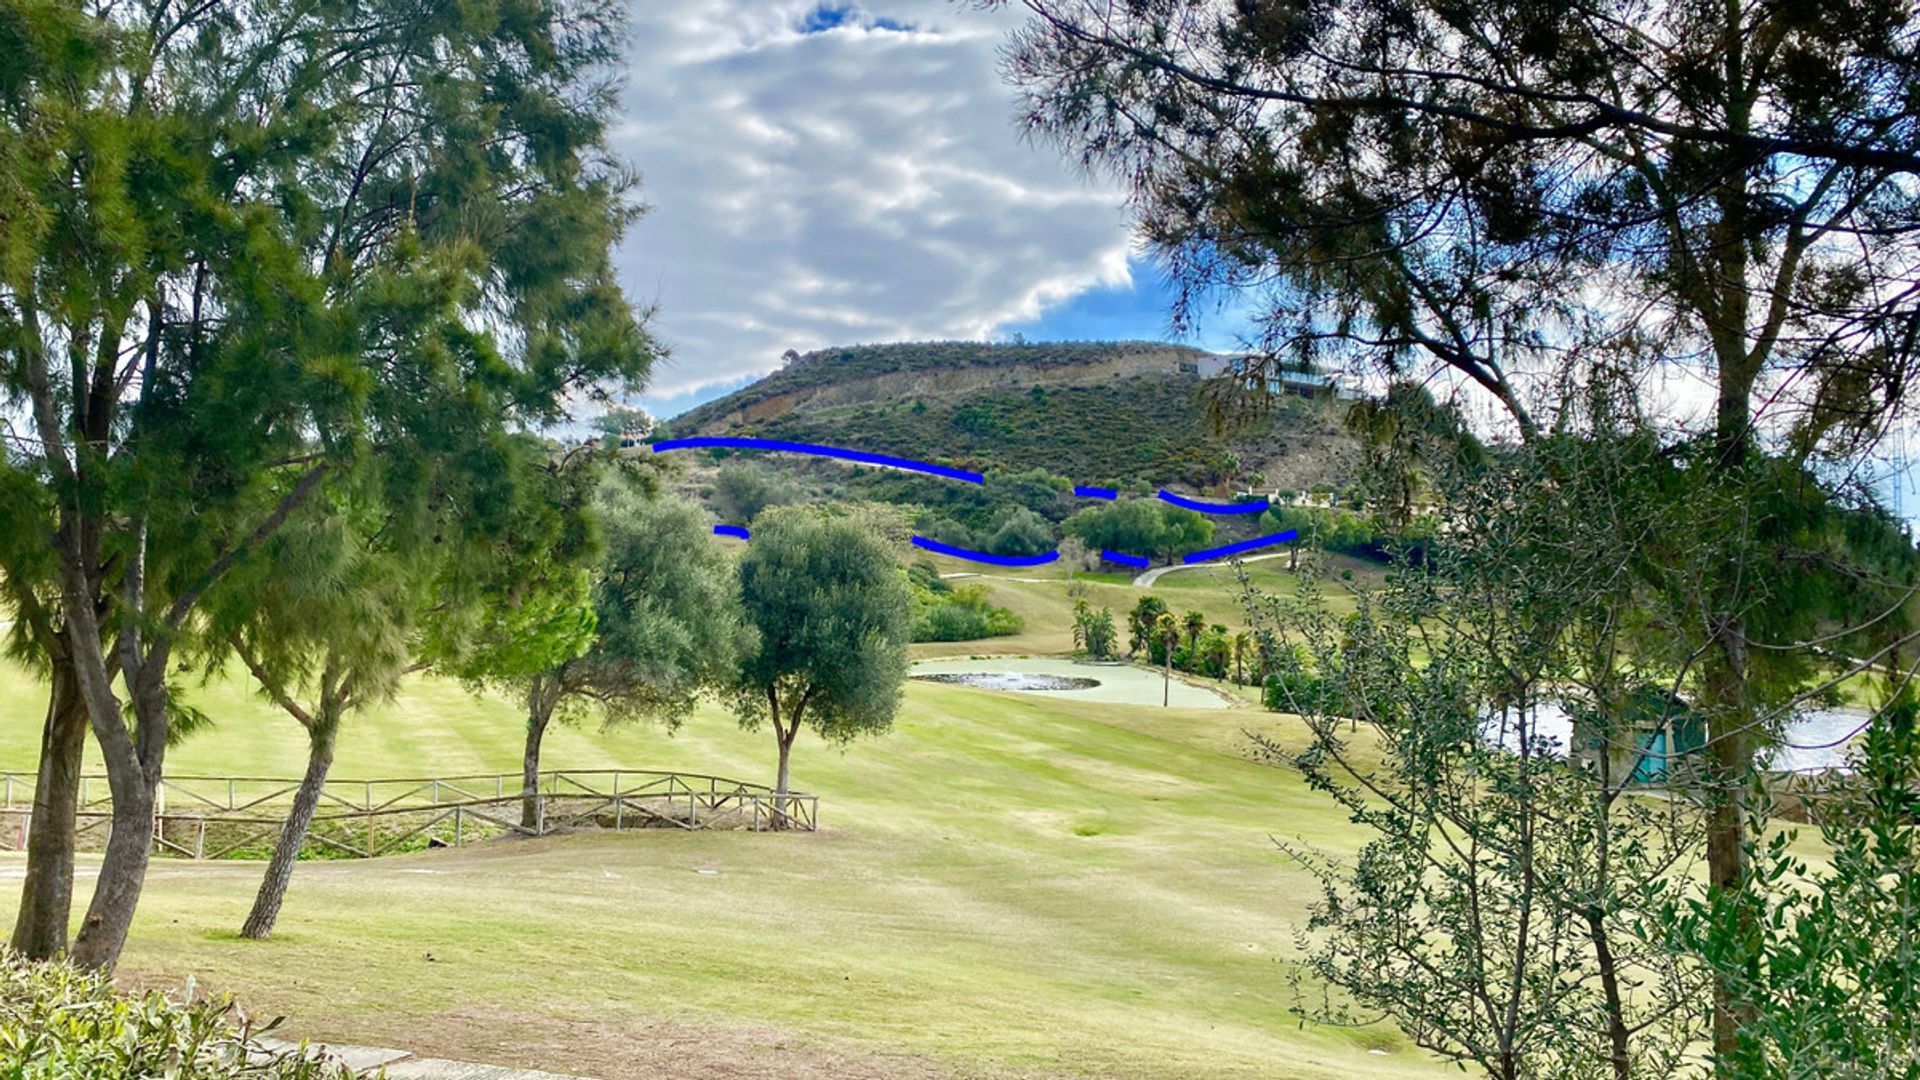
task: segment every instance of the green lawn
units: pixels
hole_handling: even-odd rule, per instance
[[[122,970],[133,981],[232,989],[258,1014],[288,1013],[295,1032],[605,1075],[792,1076],[1092,1075],[1130,1077],[1388,1077],[1441,1071],[1393,1030],[1300,1027],[1287,977],[1312,884],[1272,848],[1273,834],[1350,850],[1355,835],[1290,774],[1244,760],[1244,726],[1287,734],[1283,719],[1249,709],[1165,711],[913,684],[895,732],[844,752],[805,739],[796,751],[796,783],[822,796],[820,835],[631,833],[582,835],[357,862],[303,863],[273,941],[237,940],[258,864],[157,862]],[[519,720],[509,703],[471,698],[455,685],[420,680],[393,702],[353,721],[341,744],[335,775],[359,778],[512,769],[518,764]],[[771,771],[771,736],[740,733],[727,715],[710,710],[670,738],[654,729],[556,730],[547,741],[551,766],[680,767],[764,780]],[[218,726],[175,748],[170,772],[297,775],[302,756],[297,729],[235,684],[216,685],[200,696]],[[38,690],[17,669],[0,670],[0,768],[31,769],[41,712]],[[0,917],[9,925],[16,896],[0,889]],[[17,876],[18,856],[3,856],[0,875]]]
[[[927,555],[940,572],[974,574],[955,583],[985,582],[992,603],[1015,611],[1026,623],[1020,634],[976,641],[916,644],[912,651],[917,658],[977,655],[1063,654],[1072,650],[1072,604],[1066,595],[1066,573],[1051,565],[1028,568],[998,568],[943,556]],[[1145,593],[1161,597],[1177,615],[1199,609],[1213,622],[1241,630],[1248,624],[1234,571],[1220,566],[1173,571],[1145,589],[1132,586],[1130,575],[1099,573],[1078,575],[1090,606],[1111,609],[1124,638],[1124,617]],[[1321,590],[1334,611],[1352,610],[1349,588],[1378,588],[1386,572],[1378,565],[1342,556],[1316,554],[1310,557],[1325,560],[1330,576]],[[1298,579],[1287,571],[1285,558],[1244,563],[1252,584],[1267,594],[1294,596]],[[1337,577],[1343,572],[1353,575],[1350,583]]]

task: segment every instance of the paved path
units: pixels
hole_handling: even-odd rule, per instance
[[[329,1057],[356,1071],[370,1073],[383,1067],[389,1080],[585,1080],[561,1074],[502,1066],[418,1057],[405,1050],[335,1044],[308,1043],[308,1052]],[[264,1049],[275,1054],[291,1053],[298,1049],[298,1043],[273,1037],[254,1040]]]
[[[1178,564],[1153,568],[1145,571],[1133,579],[1132,584],[1137,587],[1150,587],[1162,576],[1175,571],[1193,569],[1224,567],[1232,566],[1232,559],[1221,559],[1202,563]],[[1284,557],[1290,553],[1284,551],[1240,558],[1239,562],[1248,563],[1269,559]]]
[[[1175,571],[1194,569],[1227,567],[1232,565],[1232,559],[1221,559],[1201,563],[1168,565],[1145,570],[1130,581],[1133,586],[1142,588],[1151,586],[1162,576]],[[1056,583],[1064,579],[1019,577],[963,571],[942,573],[938,576],[944,579],[956,579],[980,577],[1026,583]],[[1245,563],[1283,557],[1290,553],[1284,551],[1244,557],[1238,561]]]

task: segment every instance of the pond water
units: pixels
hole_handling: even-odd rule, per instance
[[[1764,768],[1782,771],[1813,771],[1842,768],[1847,764],[1847,740],[1866,721],[1868,713],[1855,709],[1822,709],[1805,711],[1789,723],[1784,733],[1784,745],[1770,748],[1763,752],[1761,763]],[[1555,753],[1564,754],[1571,740],[1572,726],[1570,717],[1557,704],[1549,702],[1538,707],[1532,727],[1537,737],[1545,741]],[[1518,736],[1511,725],[1503,728],[1497,717],[1489,717],[1482,726],[1486,736],[1514,750],[1518,750]]]
[[[1096,678],[999,671],[992,672],[938,673],[919,674],[914,677],[927,681],[969,686],[982,689],[1039,692],[1054,692],[1092,689],[1102,684]]]
[[[923,661],[912,665],[911,676],[927,680],[1014,692],[1044,692],[1050,697],[1122,704],[1160,706],[1162,702],[1162,677],[1159,672],[1124,664],[1091,663],[1064,658],[1025,657],[972,660],[957,658]],[[1187,708],[1226,708],[1230,703],[1218,693],[1174,679],[1170,687],[1170,705]]]

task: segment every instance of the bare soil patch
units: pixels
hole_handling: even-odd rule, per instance
[[[696,1076],[706,1080],[1059,1080],[1060,1074],[998,1069],[987,1071],[959,1067],[922,1056],[828,1042],[770,1026],[704,1024],[663,1018],[601,1019],[564,1018],[476,1003],[426,1019],[356,1022],[350,1030],[303,1033],[406,1048],[421,1056],[449,1058],[576,1074],[611,1080],[652,1080],[665,1076]]]

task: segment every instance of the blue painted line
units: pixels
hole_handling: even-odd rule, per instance
[[[1158,499],[1176,506],[1209,514],[1255,514],[1265,511],[1269,505],[1265,498],[1250,502],[1226,504],[1211,503],[1191,500],[1162,489],[1158,494]]]
[[[1047,564],[1058,559],[1058,551],[1053,551],[1033,556],[1007,556],[975,551],[956,547],[915,535],[911,541],[914,546],[938,553],[979,563],[1016,567],[1027,567]]]
[[[1107,550],[1102,550],[1100,554],[1103,559],[1109,561],[1139,568],[1145,568],[1149,566],[1151,561],[1149,558]]]
[[[1297,530],[1288,530],[1282,533],[1266,535],[1248,540],[1191,553],[1183,558],[1183,562],[1188,564],[1202,562],[1225,557],[1245,551],[1295,540],[1297,536]]]
[[[744,540],[750,538],[749,530],[743,526],[725,525],[716,524],[712,529],[713,534],[737,537]]]
[[[981,485],[985,478],[979,473],[935,464],[857,450],[780,440],[725,436],[721,437],[695,437],[665,440],[652,444],[652,452],[659,453],[684,449],[707,448],[729,448],[780,451],[821,456],[924,473]]]
[[[1117,489],[1094,486],[1075,486],[1073,491],[1076,496],[1112,500],[1118,497]]]

